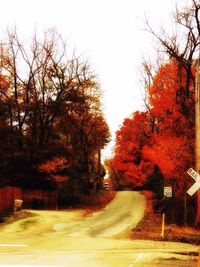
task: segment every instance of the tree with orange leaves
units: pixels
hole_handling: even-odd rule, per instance
[[[122,127],[118,130],[116,134],[116,138],[115,155],[112,161],[112,164],[118,175],[122,176],[127,183],[132,184],[136,187],[143,185],[147,177],[147,170],[149,166],[149,162],[145,161],[142,155],[142,149],[144,145],[149,143],[150,137],[152,134],[150,125],[149,120],[149,116],[148,112],[136,112],[131,117],[124,120]]]
[[[183,194],[185,189],[189,182],[185,174],[188,167],[194,164],[194,84],[192,79],[188,89],[190,96],[186,102],[182,91],[185,85],[186,79],[186,75],[185,71],[176,60],[172,60],[161,67],[153,78],[152,84],[148,89],[148,111],[144,112],[135,112],[132,117],[125,119],[122,127],[116,134],[116,140],[115,155],[113,159],[113,164],[116,170],[127,182],[131,183],[135,186],[144,185],[152,169],[150,166],[157,166],[161,172],[165,179],[165,183],[173,184],[174,188],[174,194],[178,196]]]

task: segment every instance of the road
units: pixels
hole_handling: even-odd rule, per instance
[[[84,210],[58,211],[32,211],[34,216],[19,220],[1,227],[0,236],[0,267],[38,266],[43,267],[106,267],[138,267],[142,266],[149,267],[161,267],[176,265],[176,267],[189,267],[198,266],[194,258],[183,254],[198,251],[198,247],[191,245],[179,243],[161,242],[157,242],[145,240],[133,240],[117,238],[117,235],[130,229],[136,226],[142,218],[144,214],[146,203],[144,196],[137,192],[128,192],[118,192],[114,200],[102,210],[91,214],[86,214]]]

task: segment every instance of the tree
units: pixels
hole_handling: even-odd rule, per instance
[[[135,112],[132,117],[125,119],[122,127],[116,134],[116,140],[115,155],[112,161],[115,171],[129,183],[136,187],[149,187],[155,191],[156,195],[159,199],[163,196],[163,185],[173,185],[173,194],[176,199],[184,199],[186,187],[189,187],[190,179],[185,175],[188,168],[194,164],[194,133],[194,121],[194,85],[192,81],[189,88],[190,94],[190,98],[188,101],[188,109],[186,113],[182,106],[179,93],[181,79],[183,87],[186,80],[186,73],[176,60],[173,59],[162,66],[152,78],[152,83],[148,84],[146,102],[147,112]]]
[[[161,34],[156,33],[149,24],[149,22],[146,23],[147,27],[151,34],[153,34],[159,42],[162,48],[170,58],[174,58],[179,64],[179,66],[185,70],[185,79],[184,83],[180,77],[179,99],[181,104],[182,111],[185,115],[187,117],[190,113],[189,109],[193,96],[191,96],[191,83],[195,83],[195,73],[193,70],[194,65],[198,65],[199,61],[200,29],[199,16],[200,8],[199,1],[192,0],[190,6],[184,9],[180,10],[177,7],[174,19],[175,19],[176,33],[175,35],[171,35],[167,33],[163,30]],[[200,194],[198,194],[198,198],[197,202],[198,206],[197,208],[197,212],[196,225],[200,224]]]
[[[133,184],[134,187],[142,186],[146,180],[149,167],[149,163],[143,159],[142,154],[142,149],[145,144],[149,143],[150,137],[152,133],[149,118],[149,112],[136,112],[129,118],[125,119],[121,128],[116,134],[116,138],[115,155],[112,161],[113,167],[118,175],[123,177],[126,182]]]
[[[73,169],[78,170],[80,179],[91,171],[90,166],[96,161],[95,154],[103,148],[109,141],[109,129],[101,110],[101,90],[97,79],[88,62],[79,57],[74,54],[69,58],[67,54],[66,44],[55,30],[47,31],[44,35],[44,39],[40,41],[35,34],[32,43],[23,44],[20,39],[16,31],[7,31],[7,39],[1,44],[0,67],[0,72],[4,78],[0,87],[1,107],[4,118],[3,132],[7,127],[12,134],[9,138],[10,146],[6,144],[3,152],[5,156],[4,162],[7,166],[3,175],[10,176],[19,171],[17,162],[22,161],[26,158],[32,166],[44,166],[44,162],[48,162],[48,167],[55,162],[55,158],[64,158],[69,165],[64,174],[68,176],[68,172],[74,173]],[[6,174],[6,169],[11,171]]]
[[[115,168],[114,168],[112,163],[112,159],[110,159],[108,158],[104,160],[104,164],[107,172],[108,174],[109,179],[111,179],[112,184],[112,188],[115,190],[120,190],[122,187],[124,183],[124,181],[122,177],[117,174]]]

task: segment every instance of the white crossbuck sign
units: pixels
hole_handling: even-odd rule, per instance
[[[194,169],[190,168],[187,172],[195,181],[195,183],[191,186],[187,192],[191,197],[200,187],[200,176]]]

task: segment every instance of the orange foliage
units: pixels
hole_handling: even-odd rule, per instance
[[[137,112],[133,114],[132,118],[125,119],[123,124],[119,131],[116,134],[116,141],[115,156],[112,162],[113,166],[119,174],[123,176],[128,183],[132,183],[136,186],[141,186],[147,178],[147,172],[145,171],[148,167],[149,163],[143,160],[141,156],[141,150],[144,145],[148,143],[148,136],[150,133],[150,127],[148,121],[148,113],[144,112]]]
[[[157,118],[157,126],[160,132],[166,133],[168,130],[170,134],[174,132],[179,135],[190,129],[190,136],[191,134],[191,126],[194,125],[194,85],[192,79],[188,91],[189,98],[186,94],[185,89],[186,79],[186,75],[185,71],[179,64],[176,60],[172,60],[172,61],[165,65],[160,68],[158,72],[154,78],[152,86],[149,89],[149,100],[151,107],[151,114]]]
[[[49,173],[59,171],[65,169],[67,166],[67,162],[65,158],[61,157],[55,157],[51,160],[49,160],[44,163],[40,164],[38,168],[40,171]]]
[[[65,175],[60,175],[56,173],[60,171],[61,171],[69,167],[69,164],[68,164],[66,159],[62,157],[57,157],[59,156],[55,157],[51,160],[49,160],[43,163],[38,166],[39,171],[47,173],[57,182],[62,182],[67,180],[69,178]]]
[[[186,169],[194,165],[194,84],[192,80],[186,89],[186,72],[174,59],[167,64],[162,66],[154,77],[152,86],[149,89],[149,109],[145,112],[135,112],[131,118],[125,119],[123,125],[116,134],[116,140],[115,155],[112,162],[116,172],[127,181],[137,186],[143,184],[153,169],[151,167],[155,165],[159,167],[159,169],[164,177],[165,181],[170,181],[176,190],[175,194],[182,194],[185,187],[188,183],[189,179],[186,174]]]
[[[193,152],[193,146],[188,139],[184,136],[179,137],[175,136],[171,136],[165,135],[167,136],[154,136],[154,144],[151,146],[144,146],[142,151],[143,153],[143,157],[159,167],[166,180],[171,181],[177,194],[180,193],[188,182],[187,175],[185,175],[187,169],[192,165],[194,161]]]
[[[54,175],[52,176],[54,180],[58,183],[60,182],[64,182],[68,180],[70,178],[67,176],[58,175]]]

